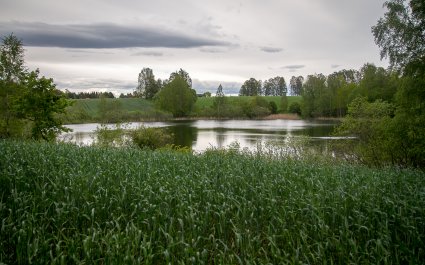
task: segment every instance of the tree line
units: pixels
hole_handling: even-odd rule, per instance
[[[363,97],[372,102],[378,100],[389,102],[393,102],[397,87],[397,83],[400,79],[397,73],[391,70],[378,67],[373,64],[366,64],[359,70],[343,70],[335,72],[327,76],[322,74],[308,75],[302,84],[300,93],[302,97],[302,116],[307,118],[324,117],[344,117],[347,113],[349,104],[356,98]]]
[[[91,92],[77,92],[79,93],[69,91],[67,88],[65,91],[65,96],[70,99],[89,99],[108,98],[115,98],[114,94],[111,92],[99,92],[95,91]]]

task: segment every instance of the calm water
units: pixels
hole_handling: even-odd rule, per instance
[[[293,120],[198,120],[196,121],[145,122],[129,123],[122,126],[130,129],[141,126],[152,127],[164,127],[174,134],[174,144],[182,146],[190,146],[195,151],[202,151],[211,147],[225,147],[236,141],[239,143],[241,148],[246,148],[255,149],[259,143],[263,144],[270,141],[284,142],[285,138],[289,136],[294,137],[306,136],[312,141],[308,141],[313,145],[325,149],[328,143],[336,138],[330,136],[337,123],[333,121],[315,121]],[[60,136],[61,140],[77,143],[77,144],[88,145],[92,143],[95,137],[95,131],[101,124],[82,124],[66,125],[74,132],[64,134]],[[116,126],[110,123],[109,128],[113,128]]]

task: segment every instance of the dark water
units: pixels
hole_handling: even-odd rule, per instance
[[[202,151],[208,148],[214,147],[219,148],[228,146],[233,143],[237,142],[241,148],[255,149],[259,143],[264,144],[268,142],[284,142],[288,137],[295,138],[299,137],[308,138],[312,146],[316,146],[320,148],[326,148],[328,142],[335,140],[337,138],[331,136],[332,131],[337,124],[335,121],[320,121],[290,120],[197,120],[195,121],[146,122],[134,123],[129,123],[121,126],[129,129],[141,126],[152,127],[164,127],[172,133],[174,138],[174,144],[178,145],[191,147],[195,151]],[[92,143],[95,137],[94,132],[101,124],[76,124],[66,126],[74,130],[73,132],[61,135],[60,139],[67,141],[88,145]],[[109,127],[114,128],[112,123]]]

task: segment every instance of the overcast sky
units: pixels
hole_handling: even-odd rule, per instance
[[[93,90],[130,93],[136,88],[138,73],[145,67],[152,68],[156,78],[167,79],[172,72],[182,68],[189,73],[198,92],[210,91],[215,93],[218,84],[222,82],[226,94],[238,93],[241,83],[251,77],[263,80],[276,76],[284,76],[288,84],[291,76],[319,73],[327,74],[344,69],[358,69],[367,61],[386,68],[389,63],[380,60],[378,47],[374,43],[371,28],[384,13],[383,0],[249,0],[242,1],[222,0],[207,1],[201,0],[150,0],[69,0],[0,0],[0,36],[12,33],[22,39],[26,50],[25,57],[27,65],[30,69],[40,68],[42,74],[53,78],[58,88],[79,91]]]

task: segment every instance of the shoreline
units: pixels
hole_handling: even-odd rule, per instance
[[[267,116],[256,118],[251,118],[253,119],[241,117],[199,117],[191,116],[187,117],[167,118],[150,118],[134,120],[130,121],[110,122],[106,122],[106,124],[119,123],[143,122],[160,122],[179,121],[190,120],[188,121],[205,120],[280,120],[303,120],[300,116],[296,114],[272,114]],[[71,123],[65,123],[65,125],[80,124],[102,123],[101,121],[92,120],[88,121]]]

